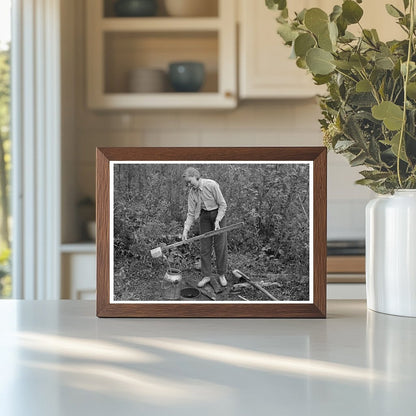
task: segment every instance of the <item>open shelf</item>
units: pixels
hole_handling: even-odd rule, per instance
[[[163,108],[178,109],[198,109],[209,108],[213,109],[224,108],[235,108],[233,97],[221,99],[216,93],[185,93],[131,94],[125,94],[105,94],[100,98],[99,108],[106,109],[112,108],[125,109],[159,109]]]
[[[62,243],[60,249],[61,253],[72,254],[76,253],[80,253],[95,254],[96,252],[96,246],[95,242],[87,241],[83,242],[71,243]]]
[[[101,25],[102,30],[109,32],[112,31],[135,31],[139,32],[154,31],[164,32],[169,31],[195,31],[193,32],[218,30],[220,26],[220,19],[212,17],[204,18],[188,18],[156,17],[154,18],[111,18],[103,19]]]
[[[194,95],[204,93],[218,93],[218,40],[215,32],[194,33],[182,32],[145,33],[127,32],[113,32],[105,34],[104,46],[105,62],[105,79],[104,94],[132,94],[128,87],[128,80],[130,71],[140,68],[148,68],[164,70],[167,80],[169,64],[178,61],[197,61],[203,63],[205,68],[205,80],[200,92],[192,93],[181,93],[174,98],[177,99],[186,98],[189,94]],[[170,84],[166,81],[165,91],[154,94],[175,93]]]
[[[88,107],[92,109],[166,109],[170,108],[203,109],[235,108],[237,104],[237,96],[235,3],[228,0],[213,0],[217,8],[216,16],[188,17],[168,17],[161,7],[157,17],[114,17],[113,1],[90,0],[86,3],[87,19],[87,97]],[[166,82],[166,86],[157,88],[140,88],[140,91],[158,91],[149,93],[138,93],[139,88],[129,88],[129,78],[131,71],[144,69],[164,70],[166,80],[170,63],[184,61],[200,62],[204,65],[205,73],[204,83],[198,92],[186,93],[178,93]]]

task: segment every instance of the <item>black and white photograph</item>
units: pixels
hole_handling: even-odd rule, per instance
[[[172,302],[309,303],[313,302],[312,201],[313,163],[306,161],[239,162],[115,161],[110,164],[110,303]]]

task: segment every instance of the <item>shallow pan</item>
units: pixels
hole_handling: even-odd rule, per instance
[[[199,296],[200,295],[200,291],[199,290],[195,288],[188,287],[183,289],[182,289],[180,293],[181,297],[186,298],[195,298]]]

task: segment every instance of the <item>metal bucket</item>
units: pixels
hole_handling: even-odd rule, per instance
[[[163,299],[170,300],[175,300],[180,299],[180,294],[182,277],[180,269],[169,268],[163,277],[161,284],[162,294]]]

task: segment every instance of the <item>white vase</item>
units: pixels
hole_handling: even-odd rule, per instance
[[[378,312],[403,316],[416,317],[416,190],[398,190],[391,196],[380,196],[367,204],[366,211],[366,276],[367,304],[368,308]]]

